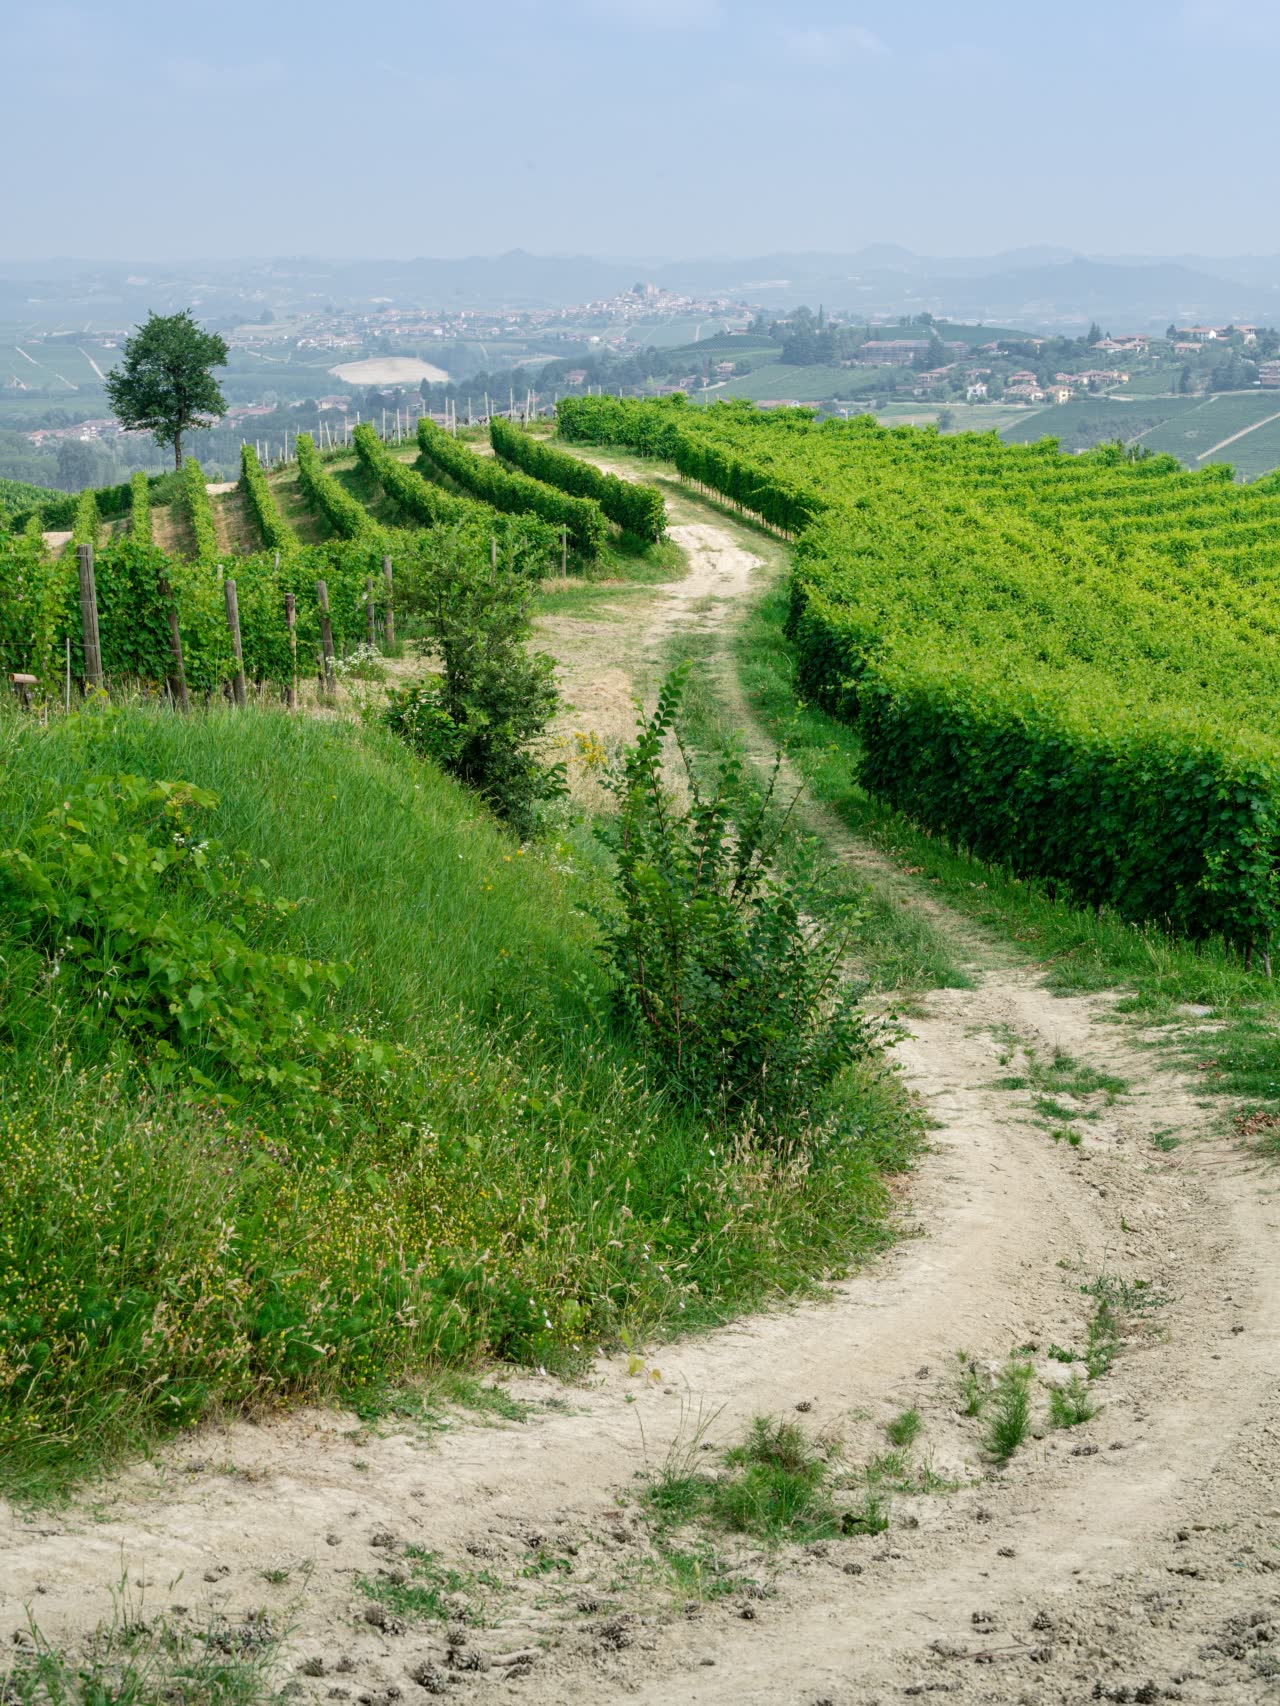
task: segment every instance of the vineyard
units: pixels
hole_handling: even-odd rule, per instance
[[[590,397],[561,404],[561,435],[671,459],[683,475],[796,538],[791,617],[802,690],[860,730],[863,784],[937,834],[1020,875],[1040,878],[1081,902],[1197,936],[1213,934],[1268,959],[1280,919],[1280,744],[1273,730],[1279,692],[1280,492],[1273,481],[1242,489],[1221,466],[1185,474],[1170,457],[1130,461],[1113,448],[1065,460],[1053,444],[1006,446],[993,437],[881,428],[868,420],[815,422],[805,411],[651,404]]]
[[[309,524],[305,540],[281,508],[278,488],[250,444],[242,447],[238,497],[260,549],[234,553],[221,544],[213,505],[199,461],[188,456],[181,472],[58,501],[55,515],[28,503],[35,487],[7,491],[8,514],[0,510],[0,668],[38,677],[38,693],[52,698],[95,676],[85,652],[81,585],[75,547],[92,547],[103,683],[211,695],[229,689],[237,674],[236,643],[227,613],[234,598],[245,678],[257,688],[288,696],[313,667],[323,689],[334,659],[384,632],[395,599],[411,610],[423,570],[442,551],[462,551],[524,577],[558,573],[568,561],[592,563],[616,526],[648,541],[662,534],[661,498],[654,492],[600,479],[611,514],[592,496],[576,496],[556,483],[479,456],[449,435],[424,433],[418,468],[405,464],[365,425],[355,435],[356,468],[369,488],[387,500],[378,519],[306,434],[297,441],[296,488]],[[165,552],[155,542],[154,516],[159,489],[170,499],[182,550]],[[40,528],[65,521],[71,544],[59,554],[47,548]],[[506,446],[514,459],[524,434],[514,431]]]

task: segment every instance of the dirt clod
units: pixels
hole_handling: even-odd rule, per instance
[[[385,1606],[375,1602],[366,1608],[364,1615],[364,1622],[388,1636],[400,1636],[406,1632],[407,1625],[404,1619],[395,1616],[388,1612]]]
[[[424,1689],[429,1695],[446,1695],[450,1690],[450,1681],[447,1673],[429,1662],[423,1662],[411,1672],[412,1680]]]
[[[629,1619],[625,1617],[617,1617],[597,1627],[596,1633],[599,1644],[607,1650],[617,1652],[624,1650],[632,1645],[634,1638]]]

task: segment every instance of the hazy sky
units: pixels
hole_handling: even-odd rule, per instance
[[[155,259],[308,253],[341,256],[465,255],[521,247],[540,252],[638,256],[749,255],[780,249],[850,250],[870,241],[897,241],[926,253],[982,253],[1035,242],[1099,252],[1270,252],[1280,246],[1268,194],[1280,133],[1275,81],[1280,42],[1280,0],[969,0],[794,0],[788,5],[741,0],[344,0],[221,0],[201,7],[148,0],[0,0],[5,81],[0,126],[0,261],[60,255]]]

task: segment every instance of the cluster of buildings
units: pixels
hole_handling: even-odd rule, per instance
[[[700,298],[676,294],[652,284],[640,284],[613,297],[561,308],[495,310],[463,308],[435,312],[374,302],[366,307],[322,310],[289,325],[278,323],[248,324],[235,328],[227,337],[232,346],[256,350],[287,340],[300,350],[337,352],[384,343],[421,344],[427,341],[501,342],[504,338],[561,335],[573,341],[620,347],[627,343],[629,329],[637,322],[668,320],[700,315],[745,325],[748,315],[745,308],[728,297]],[[601,326],[600,333],[587,334],[586,326]]]
[[[1240,323],[1224,326],[1200,326],[1173,327],[1175,350],[1183,352],[1195,351],[1207,343],[1226,340],[1238,334],[1248,345],[1256,342],[1258,328],[1254,325]]]

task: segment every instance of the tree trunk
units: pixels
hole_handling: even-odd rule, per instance
[[[183,465],[182,436],[179,432],[175,437],[174,443],[175,459],[175,471],[180,472]]]

